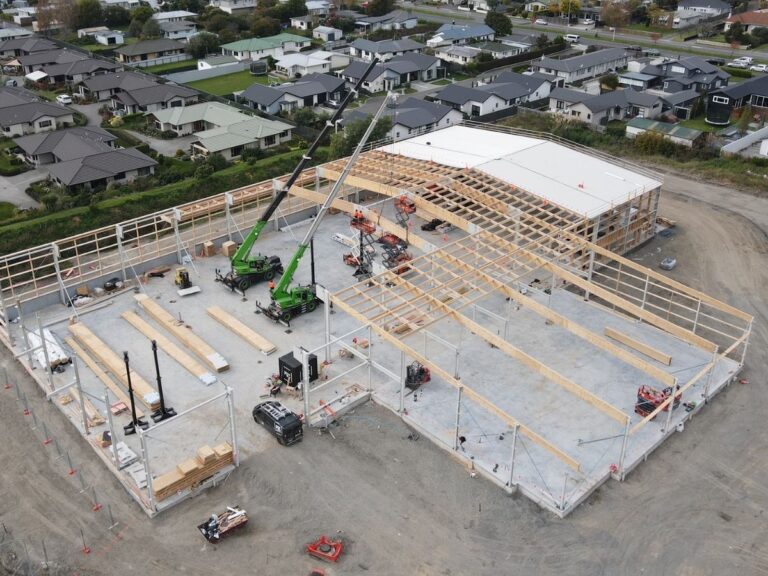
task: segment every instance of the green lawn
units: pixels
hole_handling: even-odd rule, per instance
[[[444,12],[418,8],[411,8],[410,11],[414,13],[417,13],[430,15],[445,16]],[[462,14],[457,14],[452,12],[449,16],[453,19],[460,20],[473,20],[472,16],[466,16]]]
[[[13,217],[16,213],[16,209],[14,205],[8,202],[0,202],[0,221],[9,219]]]
[[[453,73],[448,76],[449,81],[451,79],[455,81],[460,81],[469,79],[471,76],[466,74],[460,73]]]
[[[704,116],[692,119],[679,122],[679,125],[684,127],[698,130],[708,132],[716,132],[726,127],[722,126],[714,126],[706,123],[704,117]]]
[[[139,145],[143,142],[137,138],[132,134],[128,131],[123,129],[117,128],[113,128],[109,127],[104,129],[111,133],[118,138],[117,142],[120,147],[127,148],[132,148]]]
[[[186,85],[191,88],[219,96],[234,93],[232,92],[244,90],[255,83],[268,85],[270,79],[266,76],[259,76],[253,75],[247,70],[244,71],[189,83]]]
[[[148,72],[156,74],[160,74],[179,71],[194,70],[197,68],[197,62],[193,59],[170,63],[143,68]]]

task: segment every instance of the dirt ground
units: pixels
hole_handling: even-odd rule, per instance
[[[310,433],[299,446],[273,448],[244,462],[225,484],[152,520],[146,518],[52,407],[37,396],[27,378],[20,381],[38,418],[44,418],[100,500],[108,504],[119,525],[110,535],[106,508],[94,513],[76,478],[67,476],[66,459],[54,460],[55,448],[42,445],[11,390],[0,390],[0,462],[0,520],[10,532],[4,537],[0,526],[0,555],[27,550],[35,562],[42,558],[42,539],[50,560],[62,566],[61,574],[127,574],[139,571],[159,576],[174,574],[308,574],[313,567],[322,567],[328,575],[639,575],[713,576],[768,574],[768,530],[764,513],[768,504],[768,432],[763,424],[768,390],[765,377],[768,357],[768,201],[669,174],[666,180],[661,213],[680,222],[673,237],[658,238],[631,257],[654,268],[665,255],[676,255],[679,265],[670,275],[756,315],[745,375],[748,385],[732,385],[680,433],[669,440],[621,484],[611,480],[568,518],[560,521],[522,497],[511,497],[483,480],[472,479],[465,468],[425,440],[408,439],[409,431],[395,416],[371,404],[356,410],[332,436]],[[215,547],[204,543],[194,526],[227,504],[242,504],[252,516],[248,530]],[[337,566],[310,561],[302,547],[320,534],[341,535],[349,545]],[[93,552],[86,556],[81,551],[80,528]],[[16,379],[19,371],[6,358]]]

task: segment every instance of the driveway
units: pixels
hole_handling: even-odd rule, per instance
[[[89,126],[100,126],[102,120],[98,111],[105,103],[95,103],[93,104],[71,104],[69,107],[83,114],[87,118]]]
[[[179,137],[172,139],[161,139],[152,137],[131,130],[130,134],[147,144],[159,153],[165,156],[174,157],[178,149],[182,149],[186,152],[189,151],[191,143],[197,139],[195,136],[191,135]]]
[[[17,175],[8,177],[0,176],[0,201],[10,202],[20,209],[24,209],[37,207],[39,204],[25,193],[26,188],[33,182],[42,180],[48,177],[48,173],[39,169],[35,169]]]

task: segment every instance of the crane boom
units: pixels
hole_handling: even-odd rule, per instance
[[[384,112],[389,102],[395,95],[390,93],[385,98],[343,169],[339,177],[334,184],[329,194],[323,203],[278,283],[272,292],[272,303],[268,309],[258,306],[267,315],[276,320],[284,319],[284,311],[293,309],[300,304],[307,304],[304,297],[306,292],[311,291],[312,303],[311,310],[314,310],[314,286],[308,287],[298,287],[291,290],[289,288],[296,270],[314,235],[356,161],[374,129]],[[308,312],[311,307],[307,307]]]
[[[333,127],[344,111],[350,101],[378,62],[378,59],[374,58],[354,87],[346,96],[332,116],[325,124],[317,137],[295,167],[290,177],[278,192],[261,217],[254,228],[255,235],[252,231],[235,254],[232,260],[242,260],[248,255],[259,234],[287,195],[290,188],[298,178],[310,160],[329,130]]]

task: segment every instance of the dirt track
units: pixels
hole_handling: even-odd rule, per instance
[[[488,575],[695,575],[768,574],[768,530],[764,513],[768,504],[768,433],[764,424],[768,389],[765,376],[768,363],[768,201],[669,175],[662,204],[662,214],[679,222],[676,236],[658,239],[631,257],[655,267],[663,255],[674,254],[680,263],[672,276],[756,315],[745,376],[751,383],[731,386],[679,435],[671,439],[621,484],[610,481],[568,519],[559,521],[524,498],[511,498],[484,481],[470,478],[464,468],[424,440],[410,441],[407,428],[387,412],[371,405],[361,409],[332,437],[309,435],[302,444],[286,449],[277,446],[247,461],[224,485],[150,522],[72,434],[60,415],[36,396],[28,380],[23,385],[38,416],[44,415],[102,500],[109,502],[123,532],[119,542],[108,537],[104,510],[95,514],[61,461],[52,461],[52,446],[43,447],[23,417],[13,391],[0,390],[0,417],[4,441],[0,443],[0,521],[11,529],[13,538],[27,542],[33,556],[41,556],[40,539],[45,538],[49,558],[74,568],[68,573],[125,574],[138,570],[160,576],[180,573],[209,576],[228,564],[227,574],[308,574],[312,566],[301,547],[321,533],[344,535],[350,547],[338,566],[323,566],[327,574]],[[247,508],[253,521],[249,531],[215,548],[205,544],[193,527],[214,510],[234,502]],[[80,554],[80,526],[85,530],[92,555]]]

